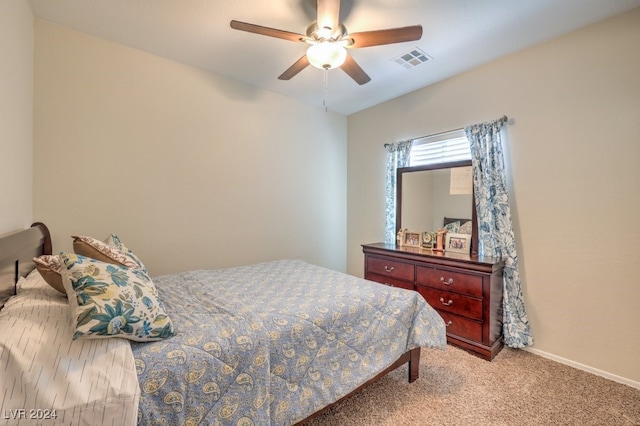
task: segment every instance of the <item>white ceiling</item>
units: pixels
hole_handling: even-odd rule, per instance
[[[553,38],[581,27],[640,6],[640,0],[342,0],[341,21],[351,33],[421,24],[424,36],[419,41],[349,50],[352,56],[372,79],[361,87],[339,69],[329,71],[326,98],[328,109],[343,114],[350,114],[428,85],[502,56]],[[310,66],[288,81],[281,81],[276,78],[305,53],[305,44],[233,30],[228,23],[233,19],[302,34],[315,18],[315,0],[28,0],[35,16],[84,32],[238,80],[253,86],[279,93],[320,107],[323,102],[323,72]],[[407,71],[392,60],[416,47],[421,49],[433,59]]]

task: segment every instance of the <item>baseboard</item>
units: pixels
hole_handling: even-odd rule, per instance
[[[570,360],[533,348],[524,348],[524,350],[548,359],[573,367],[616,382],[630,386],[637,389],[640,389],[640,382],[632,380],[606,372],[580,363]]]

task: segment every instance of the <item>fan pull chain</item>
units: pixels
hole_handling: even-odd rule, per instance
[[[325,112],[328,112],[327,100],[328,90],[328,69],[325,68],[323,71],[323,106],[325,110]]]

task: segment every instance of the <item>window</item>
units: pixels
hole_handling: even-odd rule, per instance
[[[412,146],[410,153],[409,162],[409,167],[425,165],[466,160],[471,160],[470,145],[463,129],[453,131],[425,137],[414,140]]]

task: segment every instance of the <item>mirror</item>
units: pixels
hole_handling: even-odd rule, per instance
[[[471,254],[475,253],[474,247],[476,242],[477,230],[472,180],[470,173],[466,177],[464,171],[469,171],[471,161],[456,162],[414,167],[399,168],[397,172],[396,234],[402,227],[411,231],[436,231],[444,226],[444,218],[470,219],[472,229]],[[468,190],[454,190],[450,184],[453,175],[456,188],[460,183],[468,185]]]

